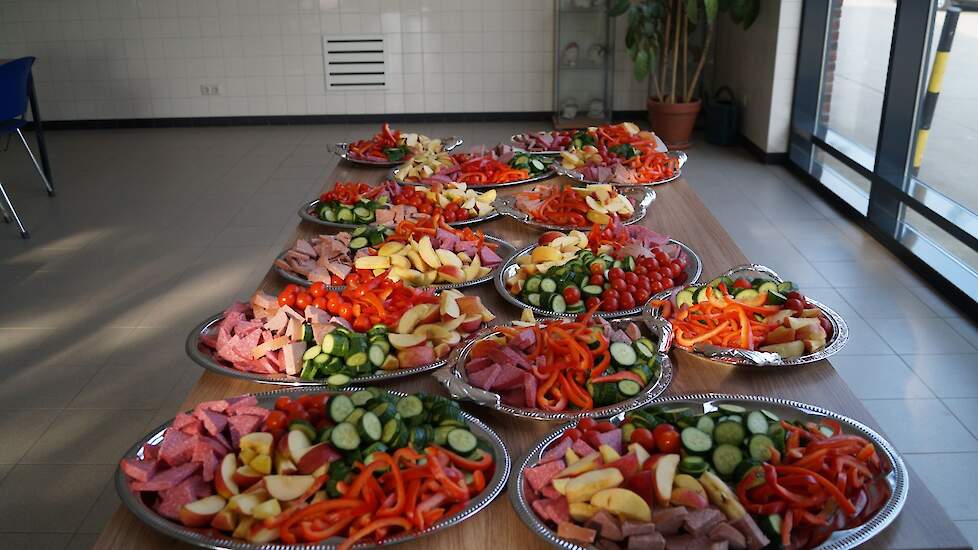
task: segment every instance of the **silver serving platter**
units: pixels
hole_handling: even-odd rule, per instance
[[[509,303],[520,308],[529,309],[538,315],[548,317],[576,318],[578,314],[574,313],[564,313],[560,314],[534,306],[524,302],[517,296],[511,295],[506,286],[506,281],[518,271],[520,267],[516,262],[517,258],[530,252],[539,245],[535,243],[529,245],[518,251],[498,270],[494,282],[497,292]],[[702,261],[694,251],[682,242],[670,238],[669,243],[678,245],[688,258],[686,269],[687,281],[697,281],[702,273]],[[645,309],[646,303],[634,308],[612,312],[596,311],[594,315],[607,319],[634,316],[639,314]],[[650,300],[657,296],[653,295]]]
[[[287,386],[300,386],[324,388],[329,387],[325,379],[313,380],[305,380],[293,375],[281,374],[265,374],[239,370],[223,362],[214,356],[213,352],[203,344],[202,337],[224,318],[223,312],[209,317],[197,325],[189,334],[186,340],[185,349],[188,356],[196,363],[207,370],[225,376],[260,383]],[[389,371],[379,370],[373,374],[351,379],[351,384],[366,384],[377,383],[418,374],[436,369],[446,364],[446,358],[432,363],[412,368],[400,369]]]
[[[116,490],[123,504],[142,521],[154,529],[172,538],[195,546],[212,549],[253,550],[289,550],[310,549],[331,550],[337,548],[343,539],[335,537],[318,544],[303,544],[289,545],[280,543],[256,544],[237,539],[211,536],[203,530],[187,528],[156,513],[129,489],[125,476],[117,466],[115,477]],[[503,442],[493,430],[473,415],[464,411],[462,415],[474,435],[491,445],[496,460],[493,476],[487,483],[486,488],[461,511],[454,515],[440,520],[421,532],[388,538],[379,544],[357,543],[354,548],[372,548],[388,546],[418,539],[459,524],[483,510],[502,492],[511,470],[512,464],[511,458]],[[283,395],[294,396],[310,393],[324,393],[321,388],[293,388],[255,394],[261,406],[272,408],[276,398]],[[157,444],[162,440],[164,431],[172,423],[172,419],[152,431],[129,449],[122,458],[142,458],[142,446],[147,443]],[[325,393],[347,393],[363,388],[350,388],[342,391]],[[384,390],[394,395],[403,396],[407,394],[398,391]]]
[[[553,133],[553,131],[545,132],[534,132],[513,134],[510,139],[511,146],[514,150],[531,155],[559,155],[559,153],[565,149],[542,151],[531,151],[524,148],[518,144],[519,139],[529,135],[541,133]],[[667,147],[661,139],[656,134],[655,136],[657,144],[656,151],[667,152]]]
[[[440,290],[465,288],[482,284],[489,281],[495,277],[496,273],[516,251],[515,247],[506,241],[495,236],[485,235],[485,240],[499,245],[496,252],[505,261],[496,266],[487,274],[478,278],[460,283],[453,283],[435,284],[416,288]],[[293,283],[308,287],[313,283],[302,276],[285,270],[277,265],[273,264],[274,270],[283,278]],[[327,289],[339,292],[345,289],[345,285],[333,286],[327,285]],[[278,258],[284,259],[285,251]]]
[[[789,359],[782,358],[776,353],[722,347],[710,345],[697,346],[693,349],[674,343],[675,347],[686,352],[696,354],[715,361],[742,366],[765,367],[785,367],[805,365],[825,359],[839,352],[846,344],[849,338],[849,328],[842,316],[824,304],[806,297],[807,301],[822,311],[832,326],[832,335],[826,343],[826,347],[816,352]],[[741,273],[764,273],[779,282],[785,282],[773,269],[757,264],[745,264],[730,268],[719,276],[731,276]],[[655,295],[653,299],[674,301],[675,295],[684,288],[700,288],[706,284],[689,284]],[[657,312],[656,308],[651,308],[653,313]]]
[[[817,550],[839,550],[855,548],[876,536],[894,521],[902,509],[908,497],[909,475],[906,466],[894,447],[879,434],[860,422],[840,414],[818,407],[795,401],[769,397],[720,394],[695,394],[654,400],[653,405],[686,405],[705,412],[716,410],[716,405],[720,403],[754,407],[761,406],[784,418],[796,419],[825,417],[836,420],[842,425],[843,432],[861,436],[873,442],[879,452],[882,463],[889,465],[891,469],[884,479],[890,490],[890,497],[875,516],[861,526],[836,532]],[[577,422],[565,425],[546,436],[519,463],[510,479],[508,489],[511,502],[518,515],[534,533],[553,546],[567,550],[592,550],[596,546],[590,545],[584,546],[560,537],[538,518],[527,502],[524,475],[525,470],[538,462],[544,452],[567,429],[575,426]],[[619,414],[610,420],[619,424],[624,418],[624,414]]]
[[[498,329],[491,327],[483,330],[462,346],[456,348],[450,357],[446,366],[432,374],[447,390],[453,399],[471,401],[516,417],[542,421],[559,421],[564,422],[586,417],[597,418],[618,414],[646,406],[665,391],[671,383],[674,375],[674,368],[668,353],[671,337],[671,327],[667,321],[658,317],[636,316],[608,321],[614,326],[628,322],[636,322],[644,336],[650,336],[658,341],[658,362],[659,370],[657,378],[649,383],[638,395],[615,404],[587,410],[570,410],[559,412],[550,412],[534,408],[524,408],[508,405],[502,402],[498,394],[470,385],[467,381],[465,366],[470,352],[475,343],[493,336],[499,333]]]
[[[591,230],[591,226],[570,226],[554,225],[537,221],[528,213],[516,207],[516,199],[514,195],[503,197],[498,197],[493,204],[495,211],[503,215],[509,216],[522,223],[546,230],[567,231],[575,229],[585,231]],[[632,188],[618,188],[618,192],[626,196],[633,204],[635,210],[632,217],[620,221],[621,225],[631,225],[643,219],[647,213],[648,206],[655,200],[656,196],[654,190],[642,187],[634,187]]]
[[[362,224],[338,222],[332,222],[323,220],[316,215],[316,211],[320,202],[318,198],[303,205],[298,211],[299,217],[306,221],[327,227],[345,229],[354,229],[358,227],[366,226],[371,224]],[[476,224],[496,218],[501,214],[498,211],[494,210],[484,215],[467,219],[463,221],[448,222],[448,225],[455,227],[462,227]]]
[[[479,191],[487,189],[493,189],[533,183],[546,180],[553,177],[557,174],[556,168],[559,163],[555,163],[551,169],[526,179],[503,183],[493,184],[472,184],[466,183],[467,188]],[[401,184],[409,184],[423,186],[429,185],[422,182],[407,182],[400,180],[399,173],[400,168],[394,168],[390,174],[390,178]]]
[[[349,143],[343,142],[339,142],[327,146],[327,150],[335,154],[345,160],[350,162],[369,166],[386,167],[398,166],[403,163],[403,160],[394,162],[388,161],[378,162],[352,158],[349,153]],[[450,137],[441,138],[444,151],[450,151],[462,144],[463,141],[461,137],[452,136]]]
[[[647,182],[633,183],[625,183],[610,181],[604,181],[606,182],[585,179],[584,175],[577,170],[564,168],[561,164],[555,162],[555,171],[561,175],[586,184],[607,184],[619,187],[646,186],[654,186],[669,183],[680,178],[682,174],[682,169],[688,159],[687,154],[683,151],[667,151],[666,154],[671,157],[678,159],[679,167],[672,176],[661,180]]]

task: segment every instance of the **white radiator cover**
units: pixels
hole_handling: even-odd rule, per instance
[[[386,61],[387,52],[384,34],[369,34],[367,35],[323,35],[322,39],[325,82],[327,94],[331,91],[374,90],[384,90],[388,87]]]

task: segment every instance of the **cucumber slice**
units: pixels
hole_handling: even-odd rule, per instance
[[[542,295],[538,293],[532,293],[527,295],[526,299],[529,304],[535,307],[540,307]]]
[[[733,479],[737,484],[746,477],[752,476],[753,480],[748,487],[749,489],[757,487],[764,483],[764,479],[763,466],[761,462],[750,458],[746,458],[738,465],[733,474]]]
[[[618,382],[618,390],[623,396],[628,397],[632,397],[636,395],[641,391],[642,387],[636,382],[632,380],[622,380]]]
[[[555,280],[550,278],[545,278],[540,281],[540,288],[541,292],[552,293],[556,292],[557,288],[557,284]]]
[[[647,364],[639,363],[629,370],[639,376],[642,380],[644,384],[648,384],[650,380],[654,377],[652,370]]]
[[[694,289],[685,289],[679,292],[678,292],[675,299],[677,307],[681,307],[684,305],[688,306],[692,306],[694,302]]]
[[[362,237],[356,237],[352,239],[349,244],[349,248],[352,250],[357,250],[368,246],[369,242],[366,237],[360,236]]]
[[[466,429],[460,428],[455,428],[447,434],[447,443],[450,448],[457,453],[464,454],[472,452],[476,447],[478,442],[475,436]]]
[[[354,221],[355,217],[353,210],[347,207],[343,207],[338,210],[337,215],[337,221],[345,223],[351,223]]]
[[[347,357],[346,362],[347,366],[356,368],[364,365],[367,363],[368,359],[367,353],[363,352],[356,352],[358,353],[353,353]]]
[[[720,444],[714,450],[712,456],[712,462],[714,467],[721,476],[728,477],[732,475],[738,466],[743,460],[743,453],[738,446],[727,444]]]
[[[357,425],[359,421],[367,411],[363,408],[357,407],[344,421],[352,424]]]
[[[373,398],[373,394],[366,390],[360,390],[355,392],[350,395],[350,399],[356,407],[363,407]]]
[[[542,278],[538,276],[534,275],[527,280],[524,286],[524,291],[530,293],[534,293],[539,291]]]
[[[592,285],[588,284],[581,288],[581,292],[587,297],[599,297],[603,292],[603,288],[599,285]]]
[[[759,292],[753,289],[738,289],[734,295],[735,299],[739,301],[744,301],[754,299],[759,296]]]
[[[357,408],[351,398],[345,395],[338,395],[329,400],[329,414],[333,421],[338,423],[343,421]]]
[[[747,409],[741,406],[730,404],[720,404],[717,409],[727,414],[742,415],[747,412]]]
[[[393,443],[396,439],[399,431],[403,429],[403,424],[396,418],[389,418],[384,424],[382,432],[381,439],[384,443],[393,447]]]
[[[761,283],[757,288],[757,292],[767,292],[769,293],[778,291],[778,284],[774,281],[768,281]]]
[[[638,355],[646,359],[653,359],[657,350],[656,344],[649,339],[642,337],[634,343]]]
[[[399,400],[396,405],[396,410],[403,420],[407,421],[412,418],[420,416],[424,413],[424,406],[419,397],[412,395],[408,395]]]
[[[305,351],[302,357],[303,361],[309,361],[313,359],[317,356],[322,352],[322,348],[318,345],[314,345]]]
[[[355,238],[364,235],[368,232],[368,228],[364,226],[362,226],[354,229],[351,233],[351,237]]]
[[[329,376],[326,380],[328,385],[340,387],[349,384],[352,378],[346,374],[338,373]]]
[[[567,310],[566,302],[561,294],[555,294],[551,297],[549,306],[550,310],[556,313],[565,313]],[[550,279],[546,279],[545,282]]]
[[[626,271],[634,271],[636,267],[636,263],[635,258],[631,256],[627,256],[622,262],[622,268]]]
[[[779,305],[784,304],[787,299],[785,295],[777,291],[769,291],[767,297],[766,304],[773,305]]]
[[[592,396],[595,406],[601,406],[610,405],[621,401],[617,386],[614,382],[604,382],[590,385],[589,390]]]
[[[613,342],[610,346],[609,350],[612,358],[615,363],[623,367],[629,367],[635,364],[637,360],[637,355],[635,350],[632,345],[622,342]]]
[[[759,411],[753,411],[748,414],[746,421],[747,430],[752,434],[767,434],[769,429],[768,422],[764,414]]]
[[[370,233],[368,237],[371,246],[376,246],[384,242],[386,238],[385,234],[380,231],[375,231],[377,232]]]
[[[388,355],[388,350],[378,344],[374,344],[370,346],[368,353],[368,357],[371,364],[375,367],[379,368],[385,361]]]
[[[338,449],[349,451],[356,449],[360,446],[361,440],[356,428],[352,424],[345,422],[341,422],[334,427],[330,436],[330,440],[334,447]]]
[[[354,209],[354,213],[359,222],[360,221],[366,223],[373,221],[374,215],[372,211],[367,208],[363,207],[357,207]]]
[[[314,380],[319,369],[317,364],[311,361],[305,361],[302,369],[300,373],[300,378],[306,380]]]
[[[784,283],[779,283],[777,289],[779,293],[786,295],[791,292],[797,289],[793,282],[789,281],[782,282]]]
[[[766,435],[760,434],[756,434],[751,437],[748,443],[748,450],[751,458],[762,462],[770,460],[772,455],[771,450],[772,448],[776,448],[771,438]]]
[[[746,431],[741,423],[725,420],[719,422],[716,426],[713,432],[713,436],[719,444],[741,445],[746,435]]]
[[[363,414],[360,419],[358,425],[358,433],[360,437],[369,441],[375,442],[381,439],[382,433],[382,426],[380,421],[374,413],[368,411]]]
[[[313,358],[312,363],[316,366],[320,366],[326,364],[331,358],[330,354],[325,353],[321,353]]]
[[[683,457],[679,464],[678,468],[680,472],[695,476],[698,476],[706,471],[708,467],[707,462],[702,457],[693,455],[689,455]]]
[[[706,290],[709,286],[703,286],[697,288],[695,292],[695,302],[700,303],[704,302],[708,300]]]
[[[780,417],[775,414],[774,413],[764,409],[760,409],[760,412],[771,422],[778,423],[781,421]]]
[[[681,430],[680,437],[683,448],[690,453],[697,454],[701,454],[709,452],[713,447],[713,442],[710,435],[694,427],[688,427]]]
[[[310,441],[315,441],[317,434],[315,429],[310,422],[300,419],[295,419],[288,424],[289,431],[296,430],[301,431],[308,437]]]
[[[705,433],[712,435],[715,428],[715,422],[711,417],[703,415],[697,420],[696,427]]]

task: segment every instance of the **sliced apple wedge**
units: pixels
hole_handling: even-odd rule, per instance
[[[239,447],[242,449],[250,449],[254,451],[258,454],[271,454],[274,439],[271,433],[263,432],[254,432],[240,437]]]
[[[266,519],[280,514],[282,511],[279,501],[277,499],[273,498],[263,502],[254,508],[252,514],[255,519]]]
[[[250,494],[246,493],[232,497],[228,502],[228,507],[233,510],[237,511],[246,516],[251,516],[255,507],[265,500],[260,494]]]
[[[221,531],[230,532],[236,528],[238,523],[238,515],[236,511],[226,507],[216,514],[210,523],[210,526]]]
[[[426,341],[426,336],[423,334],[413,333],[409,334],[395,333],[390,333],[388,337],[390,344],[396,349],[401,350],[413,347],[421,344]]]
[[[292,461],[298,463],[302,457],[309,449],[312,445],[306,433],[300,430],[291,430],[287,436],[287,447]]]
[[[438,309],[434,304],[418,304],[405,311],[399,320],[396,328],[396,332],[402,334],[409,334],[413,332],[416,326],[431,313],[432,309]]]
[[[282,501],[290,501],[300,497],[304,493],[314,484],[315,478],[310,475],[295,475],[287,476],[275,475],[265,476],[265,481],[268,492],[272,497]]]
[[[429,236],[425,235],[417,244],[417,250],[421,258],[426,264],[432,268],[438,268],[442,266],[442,262],[433,247]]]
[[[239,488],[246,488],[256,483],[262,479],[263,475],[246,464],[245,466],[238,467],[235,471],[232,478]]]
[[[453,266],[461,268],[463,264],[459,258],[452,252],[448,250],[444,249],[438,249],[434,251],[438,255],[439,260],[443,266]]]
[[[226,504],[226,500],[219,495],[212,495],[187,504],[180,508],[178,513],[180,519],[183,524],[189,527],[200,527],[209,524],[215,516],[225,508]]]
[[[681,455],[675,454],[668,454],[659,458],[654,467],[654,471],[655,485],[654,486],[656,501],[659,506],[667,506],[672,497],[673,485]]]
[[[232,453],[227,453],[222,460],[221,466],[214,478],[215,488],[218,494],[226,499],[240,493],[240,489],[234,479],[235,471],[238,469],[236,456]]]
[[[423,336],[425,340],[444,340],[450,338],[450,331],[440,325],[432,324],[427,324],[425,325],[421,325],[415,328],[414,334],[418,335],[419,334]]]

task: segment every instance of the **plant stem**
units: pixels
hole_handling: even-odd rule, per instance
[[[659,67],[657,67],[660,71],[661,75],[659,79],[662,83],[663,89],[668,85],[667,74],[667,65],[666,61],[669,56],[669,50],[671,27],[671,6],[667,6],[666,23],[664,37],[660,48],[659,63]],[[664,103],[667,99],[660,90],[659,95],[659,101]]]
[[[688,97],[688,86],[689,82],[687,78],[687,69],[688,61],[687,63],[688,45],[688,24],[689,20],[687,13],[683,20],[683,50],[682,61],[683,97]]]
[[[655,97],[656,97],[657,101],[662,101],[662,94],[656,72],[656,70],[650,70],[650,77],[651,81],[654,85],[656,93]],[[650,94],[651,96],[651,89]]]
[[[676,32],[674,35],[674,39],[672,67],[672,73],[670,99],[672,103],[676,103],[676,85],[678,64],[679,44],[679,40],[681,32],[680,22],[682,15],[682,0],[676,2],[676,14],[675,18],[676,22]]]
[[[697,67],[694,73],[692,83],[685,100],[686,102],[690,102],[699,80],[703,67],[704,67],[707,55],[712,39],[714,31],[714,27],[709,27],[707,30],[707,35]]]

